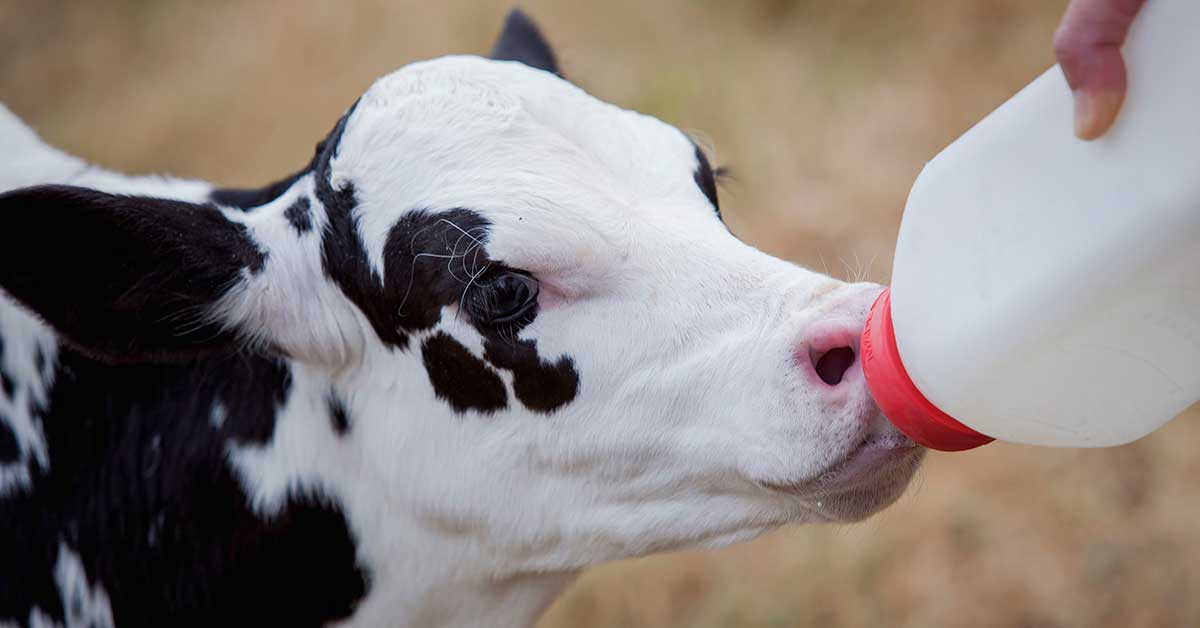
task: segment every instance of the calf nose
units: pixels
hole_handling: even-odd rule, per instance
[[[855,350],[850,346],[838,346],[823,352],[816,352],[810,351],[810,358],[817,374],[822,381],[831,386],[840,384],[847,371],[855,362],[857,358]]]
[[[850,284],[826,297],[820,306],[821,312],[804,331],[799,349],[794,355],[797,365],[808,372],[810,379],[815,386],[848,391],[855,387],[860,387],[865,391],[865,378],[862,373],[860,343],[869,307],[883,287],[872,284]]]
[[[830,387],[840,387],[860,382],[863,378],[853,376],[856,371],[861,372],[859,353],[859,339],[862,328],[853,321],[835,320],[820,324],[810,330],[797,357],[800,363],[807,362],[806,366],[812,375],[824,385]]]

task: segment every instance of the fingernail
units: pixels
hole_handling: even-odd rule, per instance
[[[1094,103],[1089,93],[1083,90],[1074,90],[1073,94],[1074,100],[1074,132],[1077,137],[1084,140],[1093,139],[1099,135],[1095,130]]]
[[[1073,92],[1074,100],[1074,111],[1075,135],[1081,139],[1088,140],[1096,139],[1108,131],[1114,122],[1123,100],[1121,93],[1109,90],[1091,92],[1080,89]]]

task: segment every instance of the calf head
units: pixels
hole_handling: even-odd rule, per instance
[[[748,537],[785,522],[860,519],[898,497],[920,460],[920,450],[888,425],[869,396],[856,357],[858,336],[878,286],[841,282],[759,252],[730,233],[721,220],[713,169],[695,142],[670,124],[599,101],[560,77],[549,48],[529,23],[516,14],[491,59],[464,56],[414,63],[380,79],[344,114],[305,170],[261,190],[215,191],[212,204],[116,195],[74,187],[31,187],[1,196],[0,285],[55,327],[72,345],[98,359],[112,361],[200,359],[209,352],[240,349],[273,353],[289,359],[297,390],[313,390],[336,419],[331,423],[300,402],[284,404],[272,443],[236,460],[256,501],[266,508],[276,494],[312,483],[338,486],[352,513],[375,509],[379,516],[350,518],[365,538],[372,527],[420,530],[460,541],[461,555],[494,558],[497,570],[555,570],[680,546],[716,545]]]

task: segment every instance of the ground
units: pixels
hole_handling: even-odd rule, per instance
[[[875,1],[693,0],[582,2],[530,0],[523,3],[556,43],[567,75],[599,97],[664,118],[696,134],[735,175],[720,194],[732,231],[769,252],[833,274],[887,282],[895,234],[908,189],[925,160],[1052,63],[1050,39],[1064,0]],[[817,626],[1134,627],[1200,625],[1200,455],[1200,411],[1194,410],[1138,444],[1106,450],[1055,450],[997,444],[967,454],[932,454],[916,484],[899,504],[864,524],[839,527],[793,527],[726,551],[667,555],[609,565],[586,574],[549,612],[538,628],[600,627],[773,628]],[[407,62],[451,52],[484,52],[509,3],[384,0],[352,4],[309,0],[245,3],[132,0],[41,3],[0,0],[0,98],[59,146],[112,167],[206,178],[226,185],[259,184],[305,164],[313,145],[374,78]]]

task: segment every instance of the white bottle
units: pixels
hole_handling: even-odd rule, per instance
[[[1128,95],[1114,127],[1099,140],[1084,142],[1073,137],[1073,98],[1058,67],[1049,70],[930,161],[912,188],[900,229],[891,289],[876,305],[863,342],[863,362],[872,391],[888,417],[918,442],[941,450],[965,449],[994,439],[1044,445],[1088,447],[1123,444],[1151,432],[1200,399],[1200,3],[1193,0],[1146,1],[1127,38]]]

